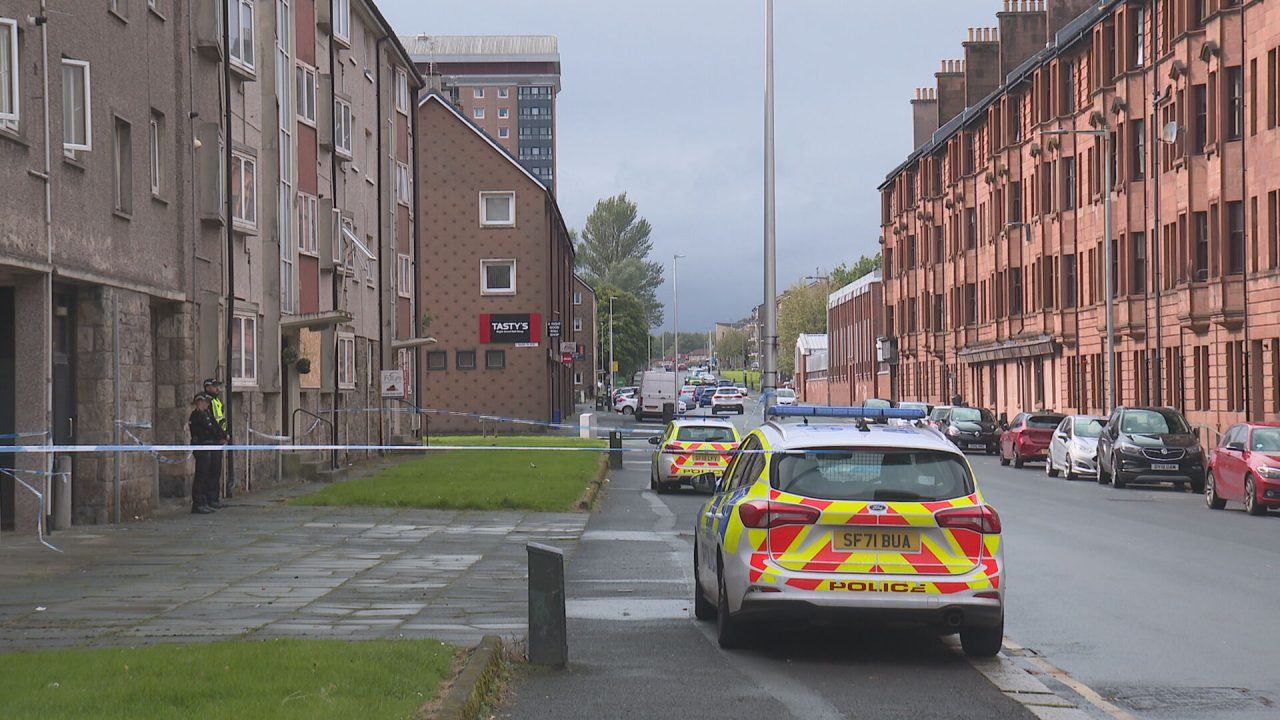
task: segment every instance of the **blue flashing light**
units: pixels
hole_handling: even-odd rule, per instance
[[[822,418],[840,418],[862,420],[887,420],[891,419],[908,420],[918,420],[926,417],[925,411],[921,409],[864,407],[834,407],[797,405],[791,406],[775,405],[766,409],[766,416],[779,417]]]

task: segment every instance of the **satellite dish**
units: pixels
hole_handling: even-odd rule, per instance
[[[1163,127],[1161,134],[1161,141],[1167,144],[1173,144],[1177,142],[1178,136],[1181,129],[1179,123],[1175,121],[1171,121]]]

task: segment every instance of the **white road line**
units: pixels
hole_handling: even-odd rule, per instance
[[[1025,706],[1038,717],[1047,720],[1087,720],[1090,716],[1069,700],[1060,696],[1026,670],[1002,654],[992,659],[967,658],[971,665],[1007,696]],[[1096,691],[1039,657],[1030,657],[1026,660],[1045,674],[1064,684],[1099,711],[1116,720],[1137,720],[1136,717],[1102,698]],[[1003,642],[1005,648],[1015,652],[1025,650],[1022,646],[1006,637]],[[952,644],[956,652],[961,653],[958,642]]]
[[[790,681],[777,672],[778,666],[776,661],[757,657],[746,652],[721,652],[730,665],[751,679],[758,687],[766,692],[781,704],[798,720],[841,720],[852,716],[842,711],[802,683]],[[711,644],[717,645],[712,633],[713,623],[697,622],[696,626]]]

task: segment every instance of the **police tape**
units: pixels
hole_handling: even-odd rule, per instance
[[[0,434],[0,439],[18,439],[34,437],[43,437],[49,435],[48,431],[37,431],[33,432],[28,432],[8,433]]]
[[[195,452],[330,452],[335,451],[368,452],[396,451],[411,452],[478,451],[565,452],[680,455],[717,454],[750,455],[796,454],[813,455],[849,455],[853,450],[844,448],[809,448],[787,451],[777,451],[764,449],[720,451],[689,449],[669,449],[658,447],[628,447],[612,448],[605,446],[591,447],[560,445],[396,445],[330,444],[307,445],[275,444],[173,445],[105,445],[19,445],[2,447],[3,452],[21,454],[73,454],[145,452],[152,454],[166,452],[190,453]]]
[[[19,484],[35,495],[38,500],[36,507],[36,522],[37,538],[40,543],[50,549],[62,553],[62,550],[45,540],[44,533],[45,515],[44,511],[45,501],[45,494],[22,479],[20,475],[47,477],[56,477],[69,475],[69,472],[55,472],[9,468],[0,468],[0,474],[5,474],[10,476]]]
[[[480,413],[434,408],[425,408],[412,406],[404,408],[352,408],[326,409],[318,411],[323,414],[368,413],[401,413],[421,415],[432,415],[467,418],[485,422],[492,422],[533,426],[568,431],[579,431],[583,426],[579,424],[560,423]],[[647,435],[653,434],[654,430],[650,428],[620,428],[609,428],[610,430],[626,434]],[[596,430],[605,430],[597,426]]]

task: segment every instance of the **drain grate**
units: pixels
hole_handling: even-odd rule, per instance
[[[1181,717],[1189,712],[1222,711],[1244,711],[1273,707],[1273,702],[1265,696],[1244,688],[1218,687],[1170,687],[1147,686],[1143,687],[1125,687],[1104,689],[1101,694],[1109,700],[1121,706],[1134,711],[1158,713],[1164,711],[1175,712]]]

